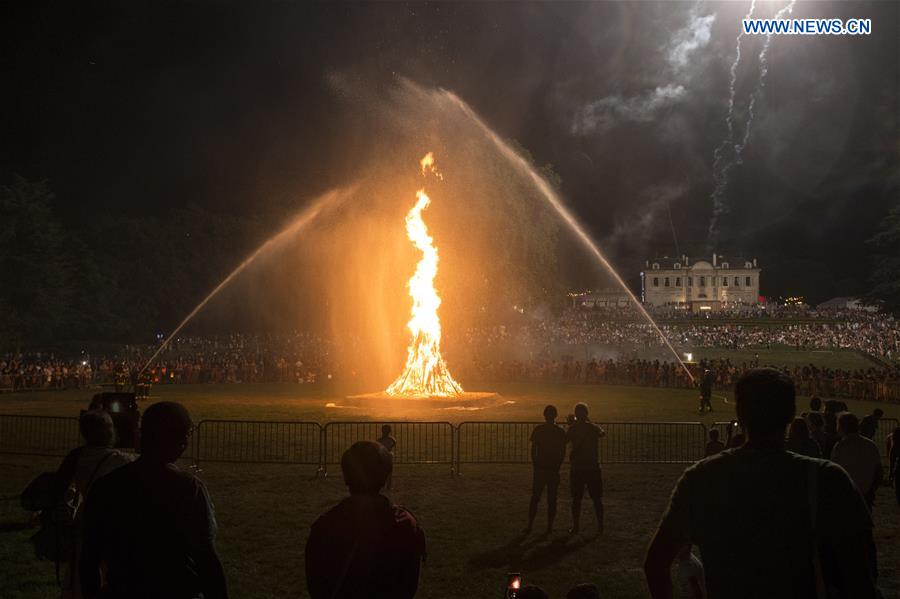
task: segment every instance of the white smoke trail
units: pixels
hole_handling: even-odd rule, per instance
[[[728,111],[726,118],[726,123],[728,135],[728,140],[733,142],[733,124],[736,89],[737,73],[741,58],[741,40],[745,33],[742,26],[736,38],[736,52],[735,59],[732,64],[730,70],[729,96]],[[748,11],[744,19],[751,19],[755,9],[755,0],[752,0]]]
[[[715,148],[713,158],[713,172],[714,188],[711,196],[713,210],[708,231],[708,244],[710,251],[717,240],[718,232],[718,219],[725,209],[723,198],[728,179],[728,172],[733,164],[736,146],[734,138],[734,113],[736,93],[737,74],[741,59],[741,44],[744,33],[742,26],[736,38],[736,53],[730,69],[729,95],[728,108],[726,119],[727,136]],[[751,0],[750,6],[744,19],[752,18],[755,8],[755,0]],[[724,158],[727,150],[728,158]]]
[[[711,251],[718,240],[718,220],[727,209],[724,200],[724,196],[728,181],[728,174],[732,167],[743,163],[743,152],[749,141],[755,114],[755,105],[765,84],[768,67],[767,57],[772,37],[771,31],[767,34],[758,58],[759,70],[759,79],[756,87],[749,98],[743,135],[739,144],[734,140],[734,119],[735,89],[737,69],[740,58],[740,41],[743,34],[743,27],[737,37],[737,47],[736,60],[732,63],[729,93],[729,107],[726,123],[728,138],[719,144],[714,153],[713,169],[714,189],[712,195],[713,211],[709,227],[707,245]],[[782,8],[772,18],[779,21],[792,13],[797,0],[791,0],[788,4]],[[751,0],[751,5],[745,19],[749,19],[754,11],[756,0]],[[723,153],[730,148],[728,159],[723,163]]]
[[[735,164],[742,164],[743,157],[742,156],[743,151],[749,141],[754,117],[754,106],[765,84],[765,80],[768,70],[767,55],[773,34],[768,32],[763,47],[759,55],[759,68],[760,68],[758,85],[751,96],[748,106],[748,115],[743,138],[740,144],[735,145]],[[791,0],[788,5],[784,7],[775,14],[774,19],[777,20],[791,14],[797,0]]]

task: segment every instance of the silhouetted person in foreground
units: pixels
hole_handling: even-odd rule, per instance
[[[86,598],[122,599],[194,599],[201,596],[205,599],[222,599],[227,597],[225,578],[214,544],[216,525],[212,505],[205,485],[192,474],[180,470],[174,463],[186,449],[192,430],[192,422],[186,409],[176,402],[160,402],[150,406],[144,413],[141,426],[140,457],[95,482],[86,504],[85,529],[80,568],[83,594]],[[105,568],[105,582],[101,576],[101,563]]]
[[[350,490],[350,496],[318,518],[312,527],[305,551],[307,588],[312,599],[366,598],[411,599],[417,591],[421,563],[425,555],[425,536],[411,513],[393,504],[380,492],[392,470],[390,454],[377,442],[362,441],[354,444],[343,454],[341,464],[344,480]]]
[[[528,525],[525,532],[531,532],[536,515],[539,502],[544,488],[547,488],[547,533],[552,530],[557,510],[557,499],[560,480],[560,467],[565,457],[566,437],[565,431],[554,423],[558,413],[555,406],[547,405],[543,412],[545,423],[536,427],[531,436],[531,455],[533,467],[533,480],[529,511]]]
[[[570,479],[573,526],[570,532],[574,534],[580,533],[581,504],[586,487],[593,502],[598,525],[598,535],[602,535],[604,526],[604,514],[602,500],[603,489],[602,476],[599,460],[599,439],[606,434],[603,429],[591,422],[588,417],[588,406],[582,403],[575,405],[574,413],[575,419],[566,433],[567,439],[571,444],[570,463],[571,461]]]
[[[872,544],[872,522],[863,499],[844,470],[833,463],[786,452],[784,432],[795,413],[795,390],[792,380],[774,369],[755,369],[742,376],[735,386],[736,413],[748,436],[745,446],[719,453],[688,468],[678,482],[647,553],[645,571],[653,599],[672,598],[670,568],[679,551],[689,542],[698,545],[704,560],[707,591],[709,599],[800,599],[825,597],[824,584],[839,592],[839,598],[875,599],[874,572],[870,559]]]

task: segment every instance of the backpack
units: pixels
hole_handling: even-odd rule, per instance
[[[81,448],[72,453],[57,473],[45,473],[38,476],[21,495],[23,508],[33,511],[40,510],[40,529],[29,540],[33,547],[37,558],[56,562],[58,571],[60,562],[68,562],[73,559],[81,525],[84,499],[98,473],[113,452],[109,452],[99,460],[86,484],[84,489],[78,489],[73,480],[81,453]],[[60,497],[53,497],[61,487],[65,489]]]

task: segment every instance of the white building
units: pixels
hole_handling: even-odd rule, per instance
[[[682,256],[680,260],[667,258],[646,262],[645,269],[641,274],[642,301],[649,306],[673,305],[695,311],[720,309],[741,304],[755,304],[759,302],[759,282],[761,269],[757,265],[756,259],[730,258],[713,254],[711,263],[702,260],[692,264],[687,256]]]
[[[625,308],[632,305],[631,300],[628,294],[620,289],[603,289],[591,291],[569,293],[569,297],[573,308],[588,309],[612,309]]]

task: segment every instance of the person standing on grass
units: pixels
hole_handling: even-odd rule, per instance
[[[392,427],[388,423],[381,426],[382,436],[376,441],[383,446],[390,456],[393,463],[394,451],[397,444],[396,440],[392,435]],[[386,490],[390,491],[392,486],[392,473],[388,475],[385,486]]]
[[[712,412],[713,410],[711,403],[712,392],[713,388],[713,374],[709,369],[705,369],[699,384],[700,394],[700,405],[699,412],[702,413],[706,411]]]
[[[178,469],[174,463],[186,449],[193,426],[188,411],[176,402],[159,402],[147,408],[142,419],[139,458],[96,481],[86,501],[85,528],[80,567],[82,593],[88,599],[147,599],[152,598],[193,599],[201,595],[206,599],[228,599],[223,569],[216,552],[214,541],[217,528],[212,505],[205,485],[192,474]],[[106,570],[105,585],[101,576],[101,565]]]
[[[873,508],[876,492],[882,481],[883,475],[880,453],[875,443],[860,434],[859,428],[860,424],[858,419],[853,413],[845,412],[839,416],[837,426],[841,439],[835,444],[831,454],[831,460],[844,468],[866,500],[870,510]]]
[[[531,532],[536,515],[539,502],[544,488],[547,488],[547,533],[551,533],[557,510],[557,498],[560,479],[560,467],[565,457],[566,439],[566,432],[554,423],[559,412],[554,405],[547,405],[543,412],[545,423],[536,427],[531,436],[531,456],[533,467],[533,477],[531,497],[529,507],[528,526],[525,530],[526,534]]]
[[[786,452],[784,432],[795,413],[795,387],[790,378],[774,369],[754,369],[743,375],[734,386],[738,420],[748,433],[745,446],[724,451],[689,467],[678,482],[648,550],[644,567],[652,599],[671,599],[673,595],[670,567],[687,543],[697,544],[704,559],[706,588],[709,599],[810,599],[829,596],[857,599],[875,599],[877,595],[873,559],[872,521],[863,499],[844,469],[830,462]]]
[[[593,503],[597,520],[598,536],[603,534],[604,526],[604,512],[602,500],[603,489],[602,476],[599,460],[599,439],[605,435],[605,430],[589,421],[588,408],[585,403],[578,403],[574,410],[574,420],[566,434],[567,441],[571,444],[570,463],[570,486],[572,502],[572,515],[573,525],[570,532],[577,535],[580,531],[581,505],[585,489],[587,489]]]
[[[361,441],[352,445],[342,456],[341,464],[344,480],[350,492],[350,496],[319,517],[312,526],[305,550],[307,588],[312,599],[353,599],[364,597],[391,599],[409,599],[415,596],[418,586],[420,568],[426,549],[424,533],[411,513],[393,504],[381,492],[392,469],[391,456],[381,444],[370,441]]]

